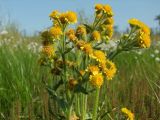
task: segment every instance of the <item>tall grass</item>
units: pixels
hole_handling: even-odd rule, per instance
[[[7,47],[1,47],[0,50],[0,64],[1,62],[0,69],[0,109],[1,115],[7,116],[7,114],[11,114],[10,111],[14,106],[14,103],[22,104],[23,105],[19,107],[26,107],[27,104],[35,97],[37,97],[37,93],[40,81],[40,76],[39,67],[37,63],[38,56],[37,55],[30,52],[25,49],[22,48],[24,47],[15,50]]]

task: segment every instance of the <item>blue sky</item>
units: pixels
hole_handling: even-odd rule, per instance
[[[65,11],[69,10],[78,11],[82,10],[89,16],[93,15],[94,10],[94,6],[96,3],[100,3],[109,4],[111,5],[115,14],[114,18],[115,20],[115,25],[118,25],[120,30],[124,30],[128,27],[127,20],[130,18],[137,18],[141,20],[147,24],[151,27],[156,27],[156,25],[158,25],[154,20],[155,16],[159,14],[160,14],[160,10],[159,6],[160,4],[160,0],[0,0],[0,20],[2,16],[3,17],[9,16],[10,20],[16,21],[19,25],[21,30],[25,29],[28,33],[32,33],[36,31],[40,31],[49,26],[52,24],[48,17],[49,13],[53,10]]]

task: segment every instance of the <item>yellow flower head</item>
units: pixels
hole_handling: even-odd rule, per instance
[[[150,28],[144,23],[137,19],[133,18],[128,21],[131,27],[137,27],[141,29],[144,33],[150,35]]]
[[[76,23],[77,21],[77,17],[76,13],[71,11],[68,11],[64,13],[61,13],[60,18],[59,16],[59,20],[60,20],[62,24],[71,23]]]
[[[50,28],[50,32],[51,36],[55,39],[59,39],[60,35],[62,35],[62,31],[60,27],[56,26]]]
[[[127,115],[129,119],[130,120],[134,120],[134,115],[131,111],[126,108],[122,108],[121,111]]]
[[[103,9],[103,5],[101,4],[96,4],[95,6],[95,10],[98,11],[102,11]]]
[[[90,43],[86,43],[79,48],[84,51],[86,54],[91,55],[93,54],[93,49]]]
[[[80,24],[77,28],[76,33],[76,35],[79,35],[77,36],[81,35],[85,35],[86,34],[86,30],[85,26],[81,25]]]
[[[108,80],[112,80],[112,79],[115,75],[117,70],[115,65],[112,61],[106,60],[106,68],[104,69],[104,73],[106,76]]]
[[[102,86],[103,82],[103,77],[101,73],[97,73],[99,74],[91,75],[90,76],[90,83],[95,87],[100,88]]]
[[[150,36],[146,34],[140,32],[140,34],[141,34],[138,42],[141,48],[149,48],[151,44]]]
[[[103,69],[103,72],[106,68],[106,61],[101,62],[99,64],[99,69],[100,67],[102,71]]]
[[[94,75],[98,74],[99,72],[99,68],[97,66],[91,65],[93,66],[89,66],[87,69],[87,71]]]
[[[64,24],[68,23],[67,14],[65,13],[61,13],[59,17],[60,22],[63,24]]]
[[[83,47],[86,43],[85,41],[81,40],[79,40],[79,42],[78,40],[76,44],[77,48],[82,49]]]
[[[101,36],[99,32],[95,30],[92,34],[92,39],[96,41],[100,41],[101,40]]]
[[[69,29],[66,33],[67,37],[68,36],[72,34],[75,34],[75,30],[73,29]]]
[[[68,37],[70,41],[75,42],[77,38],[75,35],[75,30],[73,29],[69,29],[66,33],[66,34]]]
[[[150,35],[150,29],[146,24],[142,23],[141,24],[142,27],[141,28],[144,33],[148,35]]]
[[[151,43],[150,36],[150,28],[145,24],[139,20],[134,18],[132,19],[130,19],[129,22],[130,26],[133,27],[138,27],[139,29],[138,43],[141,48],[146,48],[150,47]]]
[[[72,11],[68,11],[66,14],[66,19],[67,19],[69,23],[76,23],[77,21],[77,14],[76,13]]]
[[[49,57],[53,56],[54,53],[54,49],[52,45],[47,45],[49,46],[43,46],[42,51],[42,53],[48,56]]]
[[[98,61],[101,62],[105,62],[106,60],[106,56],[104,52],[100,50],[96,50],[93,52],[93,56],[92,57]]]
[[[54,10],[54,12],[53,10],[49,16],[50,18],[55,19],[59,18],[59,12],[56,10]]]
[[[113,14],[112,9],[110,5],[104,5],[103,8],[105,13],[109,16],[113,16]]]
[[[75,42],[76,42],[77,38],[74,34],[70,34],[68,37],[70,41]]]
[[[140,26],[141,22],[137,19],[134,18],[130,19],[128,21],[131,26],[136,26],[140,27],[141,25]]]

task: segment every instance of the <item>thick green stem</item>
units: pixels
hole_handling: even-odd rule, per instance
[[[81,119],[84,120],[85,120],[86,112],[86,101],[87,103],[86,99],[87,101],[87,96],[83,94],[82,95],[82,115]]]
[[[75,105],[76,103],[75,107],[76,105],[75,110],[78,116],[80,116],[80,101],[79,94],[77,94],[75,98],[76,99],[75,102],[76,100]]]
[[[93,108],[94,106],[93,111],[93,119],[91,120],[96,120],[97,118],[97,113],[99,100],[99,95],[100,89],[98,88],[96,89],[95,98],[95,102]]]
[[[69,108],[68,112],[67,113],[67,120],[71,120],[72,110],[72,104]]]
[[[74,102],[75,95],[73,94],[72,96],[69,104],[69,108],[67,112],[67,120],[71,120],[72,112],[73,100]]]
[[[64,76],[63,74],[63,80],[65,84],[66,93],[66,97],[67,101],[70,101],[70,92],[68,88],[67,87],[67,83],[66,85],[67,81],[67,73],[66,58],[65,52],[66,48],[66,44],[65,31],[65,27],[67,26],[63,26],[63,31],[62,46],[62,53],[63,67],[63,72]],[[68,110],[66,114],[66,118],[67,120],[71,120],[72,108],[72,100],[71,98],[71,102],[69,106]]]
[[[80,103],[81,115],[81,120],[85,120],[84,111],[84,103],[83,98],[84,100],[83,96],[84,97],[82,93],[80,93]]]

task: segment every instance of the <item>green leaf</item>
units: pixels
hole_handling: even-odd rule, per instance
[[[65,99],[59,96],[57,96],[56,92],[50,88],[48,87],[46,87],[47,90],[52,99],[56,101],[59,106],[61,107],[64,112],[66,112],[67,108],[68,108],[68,104],[65,100]]]

